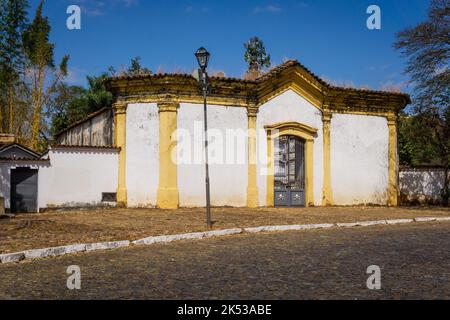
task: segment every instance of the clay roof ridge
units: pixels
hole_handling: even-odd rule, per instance
[[[410,97],[408,94],[400,92],[394,92],[379,90],[359,88],[349,88],[332,85],[314,73],[304,65],[297,60],[293,59],[290,59],[277,66],[276,66],[260,76],[256,80],[228,77],[211,77],[209,78],[215,81],[248,83],[262,83],[271,79],[277,76],[282,72],[290,68],[300,67],[308,73],[311,77],[328,90],[335,90],[359,93],[368,93],[381,94],[395,96],[404,96],[410,103]],[[176,77],[196,80],[191,74],[175,73],[172,74],[168,73],[163,73],[165,74],[141,75],[122,75],[109,78],[109,80],[125,79],[129,80],[136,79],[155,79],[167,77]]]

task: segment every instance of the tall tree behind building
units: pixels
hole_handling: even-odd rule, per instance
[[[55,68],[54,61],[54,44],[49,42],[49,36],[51,28],[47,17],[42,16],[43,2],[45,1],[41,0],[37,9],[33,22],[28,26],[23,35],[23,41],[28,64],[30,78],[33,115],[31,123],[31,147],[35,149],[39,149],[39,142],[43,120],[43,108],[49,101],[52,92],[54,92],[58,83],[67,73],[67,65],[69,57],[65,56],[62,60],[59,66],[59,70]],[[48,79],[51,75],[52,79]]]
[[[270,55],[266,53],[266,50],[263,42],[259,38],[255,36],[255,37],[251,38],[248,42],[244,44],[245,50],[244,59],[248,65],[248,70],[244,78],[251,80],[255,80],[262,73],[263,69],[270,66]]]
[[[403,119],[405,123],[400,126],[402,140],[403,146],[410,146],[403,149],[406,158],[412,159],[423,164],[437,162],[444,167],[445,175],[444,186],[442,190],[442,198],[444,205],[448,205],[450,195],[449,186],[450,136],[450,72],[449,68],[450,56],[450,0],[431,0],[427,21],[398,33],[395,47],[408,59],[406,72],[411,78],[411,83],[414,87],[413,93],[414,103],[414,108],[412,116]],[[421,152],[426,149],[429,152]]]
[[[53,104],[54,105],[52,119],[52,125],[51,132],[53,136],[74,123],[81,120],[90,114],[104,107],[111,107],[113,99],[112,93],[107,90],[104,84],[105,79],[111,76],[107,73],[103,73],[98,76],[87,76],[88,85],[87,89],[77,86],[72,86],[62,83],[58,86],[58,93]]]
[[[0,0],[0,132],[14,133],[14,123],[15,115],[20,116],[22,111],[16,109],[20,106],[16,101],[23,87],[21,81],[21,77],[24,71],[24,55],[22,41],[22,34],[27,24],[27,16],[28,0]]]
[[[151,75],[152,71],[148,68],[142,65],[140,56],[131,59],[129,66],[118,73],[113,67],[110,67],[108,72],[104,72],[98,76],[87,76],[88,88],[86,89],[76,86],[72,86],[62,83],[58,87],[58,94],[54,102],[54,108],[53,108],[51,133],[54,137],[58,133],[72,124],[83,119],[90,114],[97,111],[102,108],[112,106],[113,97],[112,93],[108,91],[104,83],[106,79],[112,76],[120,76]]]

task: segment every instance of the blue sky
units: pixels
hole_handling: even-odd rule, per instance
[[[385,86],[403,86],[407,78],[402,74],[405,61],[392,47],[396,32],[426,19],[428,0],[273,0],[190,0],[46,0],[43,13],[49,17],[52,25],[51,41],[56,44],[56,56],[58,60],[65,54],[71,55],[69,81],[73,84],[86,85],[85,76],[89,74],[98,74],[112,66],[118,69],[128,65],[130,58],[140,56],[144,65],[155,71],[160,68],[167,72],[179,69],[190,73],[196,66],[194,53],[198,47],[205,46],[212,54],[210,71],[224,71],[228,77],[241,77],[247,68],[243,59],[243,43],[255,34],[263,40],[274,64],[279,64],[285,59],[297,59],[322,78],[337,83],[345,83],[379,89]],[[82,8],[82,30],[67,30],[66,25],[66,8],[75,3]],[[382,16],[382,30],[369,30],[366,26],[366,8],[372,4],[380,5]],[[30,0],[33,14],[39,0]],[[404,91],[409,92],[411,88],[403,87]]]

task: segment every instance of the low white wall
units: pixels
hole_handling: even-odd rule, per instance
[[[441,168],[401,168],[399,175],[400,199],[403,204],[414,203],[439,203],[441,200],[441,191],[444,185],[444,170]]]
[[[389,136],[387,123],[387,119],[383,117],[360,115],[333,114],[331,122],[331,180],[335,205],[347,205],[374,204],[385,205],[387,201],[388,175],[388,140]]]
[[[211,196],[212,206],[228,206],[241,207],[246,206],[247,196],[248,164],[247,153],[247,141],[246,137],[248,125],[246,108],[208,105],[208,135],[210,140],[209,151]],[[178,172],[178,184],[180,199],[180,207],[194,207],[205,206],[205,168],[203,160],[203,105],[182,103],[178,112],[178,119],[179,139],[177,152]],[[232,139],[227,138],[227,129],[229,133],[237,132],[245,135],[238,143],[233,143]],[[226,159],[234,155],[233,159]]]
[[[50,166],[40,167],[38,181],[38,204],[39,208],[57,207],[69,207],[101,204],[102,192],[115,193],[117,189],[118,173],[118,150],[112,150],[89,149],[77,148],[66,148],[64,149],[57,149],[49,151],[50,162]]]
[[[149,207],[156,206],[157,193],[159,182],[159,117],[157,103],[144,103],[142,104],[130,104],[127,108],[126,131],[126,180],[128,195],[128,206],[133,207]]]
[[[258,167],[258,173],[257,180],[259,191],[259,206],[266,206],[267,184],[267,177],[266,173],[267,163],[267,137],[264,126],[271,125],[283,122],[296,122],[310,126],[318,130],[317,136],[314,141],[313,171],[314,191],[314,201],[315,205],[320,206],[322,202],[323,176],[323,133],[322,114],[320,110],[292,90],[289,90],[271,100],[260,107],[257,117],[257,128],[258,132],[257,141]]]

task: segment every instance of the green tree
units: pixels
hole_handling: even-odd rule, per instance
[[[80,86],[71,86],[64,83],[59,83],[53,109],[51,131],[52,136],[54,136],[61,131],[84,117],[88,112],[86,98],[87,90]]]
[[[14,109],[16,97],[16,91],[20,81],[20,77],[24,70],[24,58],[22,42],[22,34],[27,24],[27,14],[28,0],[0,0],[0,132],[8,131],[9,133],[13,133],[13,125]]]
[[[88,112],[91,113],[105,107],[112,107],[113,96],[111,92],[107,90],[105,84],[105,80],[109,77],[109,73],[103,73],[98,76],[87,76],[88,84],[88,91],[86,96],[87,102]]]
[[[64,84],[59,85],[57,97],[54,103],[54,112],[51,116],[52,120],[51,133],[54,136],[72,124],[83,119],[92,113],[97,111],[102,108],[112,106],[113,96],[111,92],[109,92],[104,84],[106,79],[117,74],[116,70],[112,67],[108,67],[108,72],[103,73],[98,76],[87,76],[88,88],[86,89],[76,86],[71,86]],[[131,75],[153,74],[151,70],[141,65],[140,57],[131,58],[130,66],[120,74]]]
[[[151,70],[147,68],[142,66],[140,60],[141,62],[141,58],[140,57],[136,57],[131,59],[130,67],[128,68],[127,73],[131,75],[148,74],[152,74],[152,72]]]
[[[42,15],[43,5],[44,1],[41,0],[38,7],[33,21],[26,29],[23,34],[23,41],[29,69],[31,74],[31,96],[33,111],[33,115],[31,123],[31,147],[36,149],[39,148],[39,141],[42,130],[43,118],[42,116],[44,105],[49,102],[50,96],[57,86],[57,84],[63,77],[67,75],[67,64],[69,59],[68,55],[63,58],[58,71],[55,67],[54,62],[54,44],[49,42],[49,36],[51,29],[48,18]],[[48,73],[54,74],[54,79],[50,82],[47,78]],[[52,85],[48,86],[49,81]]]
[[[413,116],[406,118],[401,126],[400,139],[400,151],[404,152],[403,156],[407,158],[406,154],[410,152],[411,163],[438,163],[444,167],[445,179],[442,194],[443,204],[447,206],[450,194],[449,186],[450,134],[450,72],[449,68],[450,54],[450,0],[431,0],[427,21],[398,33],[395,47],[402,52],[403,56],[408,58],[406,72],[411,78],[411,83],[414,87],[413,93],[414,103]]]
[[[57,97],[54,102],[54,112],[51,117],[52,119],[52,127],[51,132],[54,136],[58,133],[72,124],[83,119],[90,114],[103,108],[112,106],[113,97],[112,93],[107,90],[104,84],[105,79],[111,76],[107,73],[103,73],[98,76],[87,76],[88,85],[87,89],[77,86],[69,86],[63,83],[59,85]]]
[[[270,67],[270,55],[267,54],[264,44],[259,38],[255,36],[250,39],[249,41],[244,44],[245,49],[244,58],[248,65],[248,73],[247,73],[250,77],[254,77],[260,75],[264,68]]]

